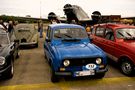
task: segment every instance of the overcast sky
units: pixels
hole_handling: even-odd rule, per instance
[[[64,16],[63,10],[63,6],[66,4],[78,5],[81,6],[84,11],[90,16],[93,11],[99,11],[104,15],[122,15],[122,17],[131,16],[135,16],[135,0],[0,0],[0,14],[13,15],[18,16],[22,16],[31,15],[33,17],[40,17],[40,9],[41,11],[41,16],[43,17],[47,17],[48,13],[51,12],[55,12],[57,15]]]

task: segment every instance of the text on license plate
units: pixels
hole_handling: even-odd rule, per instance
[[[94,70],[90,70],[88,71],[78,71],[73,74],[76,76],[86,76],[91,75],[95,75],[95,74]]]

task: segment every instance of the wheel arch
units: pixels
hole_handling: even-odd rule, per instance
[[[120,66],[121,62],[122,62],[127,60],[128,61],[132,63],[133,65],[133,62],[131,58],[127,56],[122,56],[118,59],[118,63]]]
[[[119,67],[121,72],[125,75],[130,76],[134,75],[134,69],[135,65],[131,59],[131,58],[124,56],[122,57],[120,57],[119,62],[118,62],[120,67]]]
[[[11,61],[14,62],[14,58],[13,54],[9,54],[11,55],[6,56],[7,61],[10,65]]]

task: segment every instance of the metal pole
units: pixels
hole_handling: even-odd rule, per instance
[[[40,3],[40,20],[42,18],[41,15],[41,0]]]

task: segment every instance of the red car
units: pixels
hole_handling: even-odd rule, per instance
[[[92,42],[101,48],[106,52],[107,56],[119,64],[120,68],[122,72],[123,73],[128,76],[134,75],[133,74],[135,70],[135,26],[131,26],[122,24],[118,24],[108,23],[109,24],[105,24],[95,25],[91,35],[90,36],[93,40]]]

